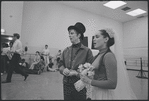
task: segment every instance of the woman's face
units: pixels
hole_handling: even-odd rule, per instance
[[[101,31],[97,31],[94,36],[93,42],[94,48],[99,49],[105,48],[108,40],[108,38],[104,38],[104,37],[101,33]]]
[[[36,55],[39,55],[38,51],[37,53],[36,51]]]
[[[45,48],[46,49],[49,47],[46,45]]]
[[[14,42],[17,38],[16,36],[13,36],[13,37]]]
[[[78,42],[79,38],[80,38],[80,34],[77,34],[76,30],[72,29],[70,29],[69,32],[69,36],[71,43],[75,43]]]

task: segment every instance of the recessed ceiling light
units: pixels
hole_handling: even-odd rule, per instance
[[[106,3],[105,2],[104,6],[114,9],[115,9],[126,4],[126,2],[120,1],[110,1]]]
[[[132,11],[131,11],[125,14],[127,14],[131,16],[136,16],[147,12],[141,9],[137,9]]]

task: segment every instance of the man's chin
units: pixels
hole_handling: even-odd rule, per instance
[[[96,48],[98,47],[94,46],[95,49],[98,49]]]
[[[73,45],[74,42],[70,40],[70,41]]]

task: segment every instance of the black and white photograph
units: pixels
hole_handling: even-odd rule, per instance
[[[148,100],[148,1],[122,1],[118,0],[114,1],[109,0],[103,1],[94,0],[92,1],[87,0],[73,1],[67,1],[1,1],[1,64],[0,68],[1,74],[1,100]]]

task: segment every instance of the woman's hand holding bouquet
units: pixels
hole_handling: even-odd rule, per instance
[[[85,63],[85,64],[82,65],[82,64],[77,68],[80,70],[78,70],[80,74],[81,79],[77,81],[74,85],[76,89],[78,92],[84,88],[86,86],[88,86],[86,85],[91,83],[91,79],[93,79],[94,73],[93,69],[95,68],[89,63]]]

